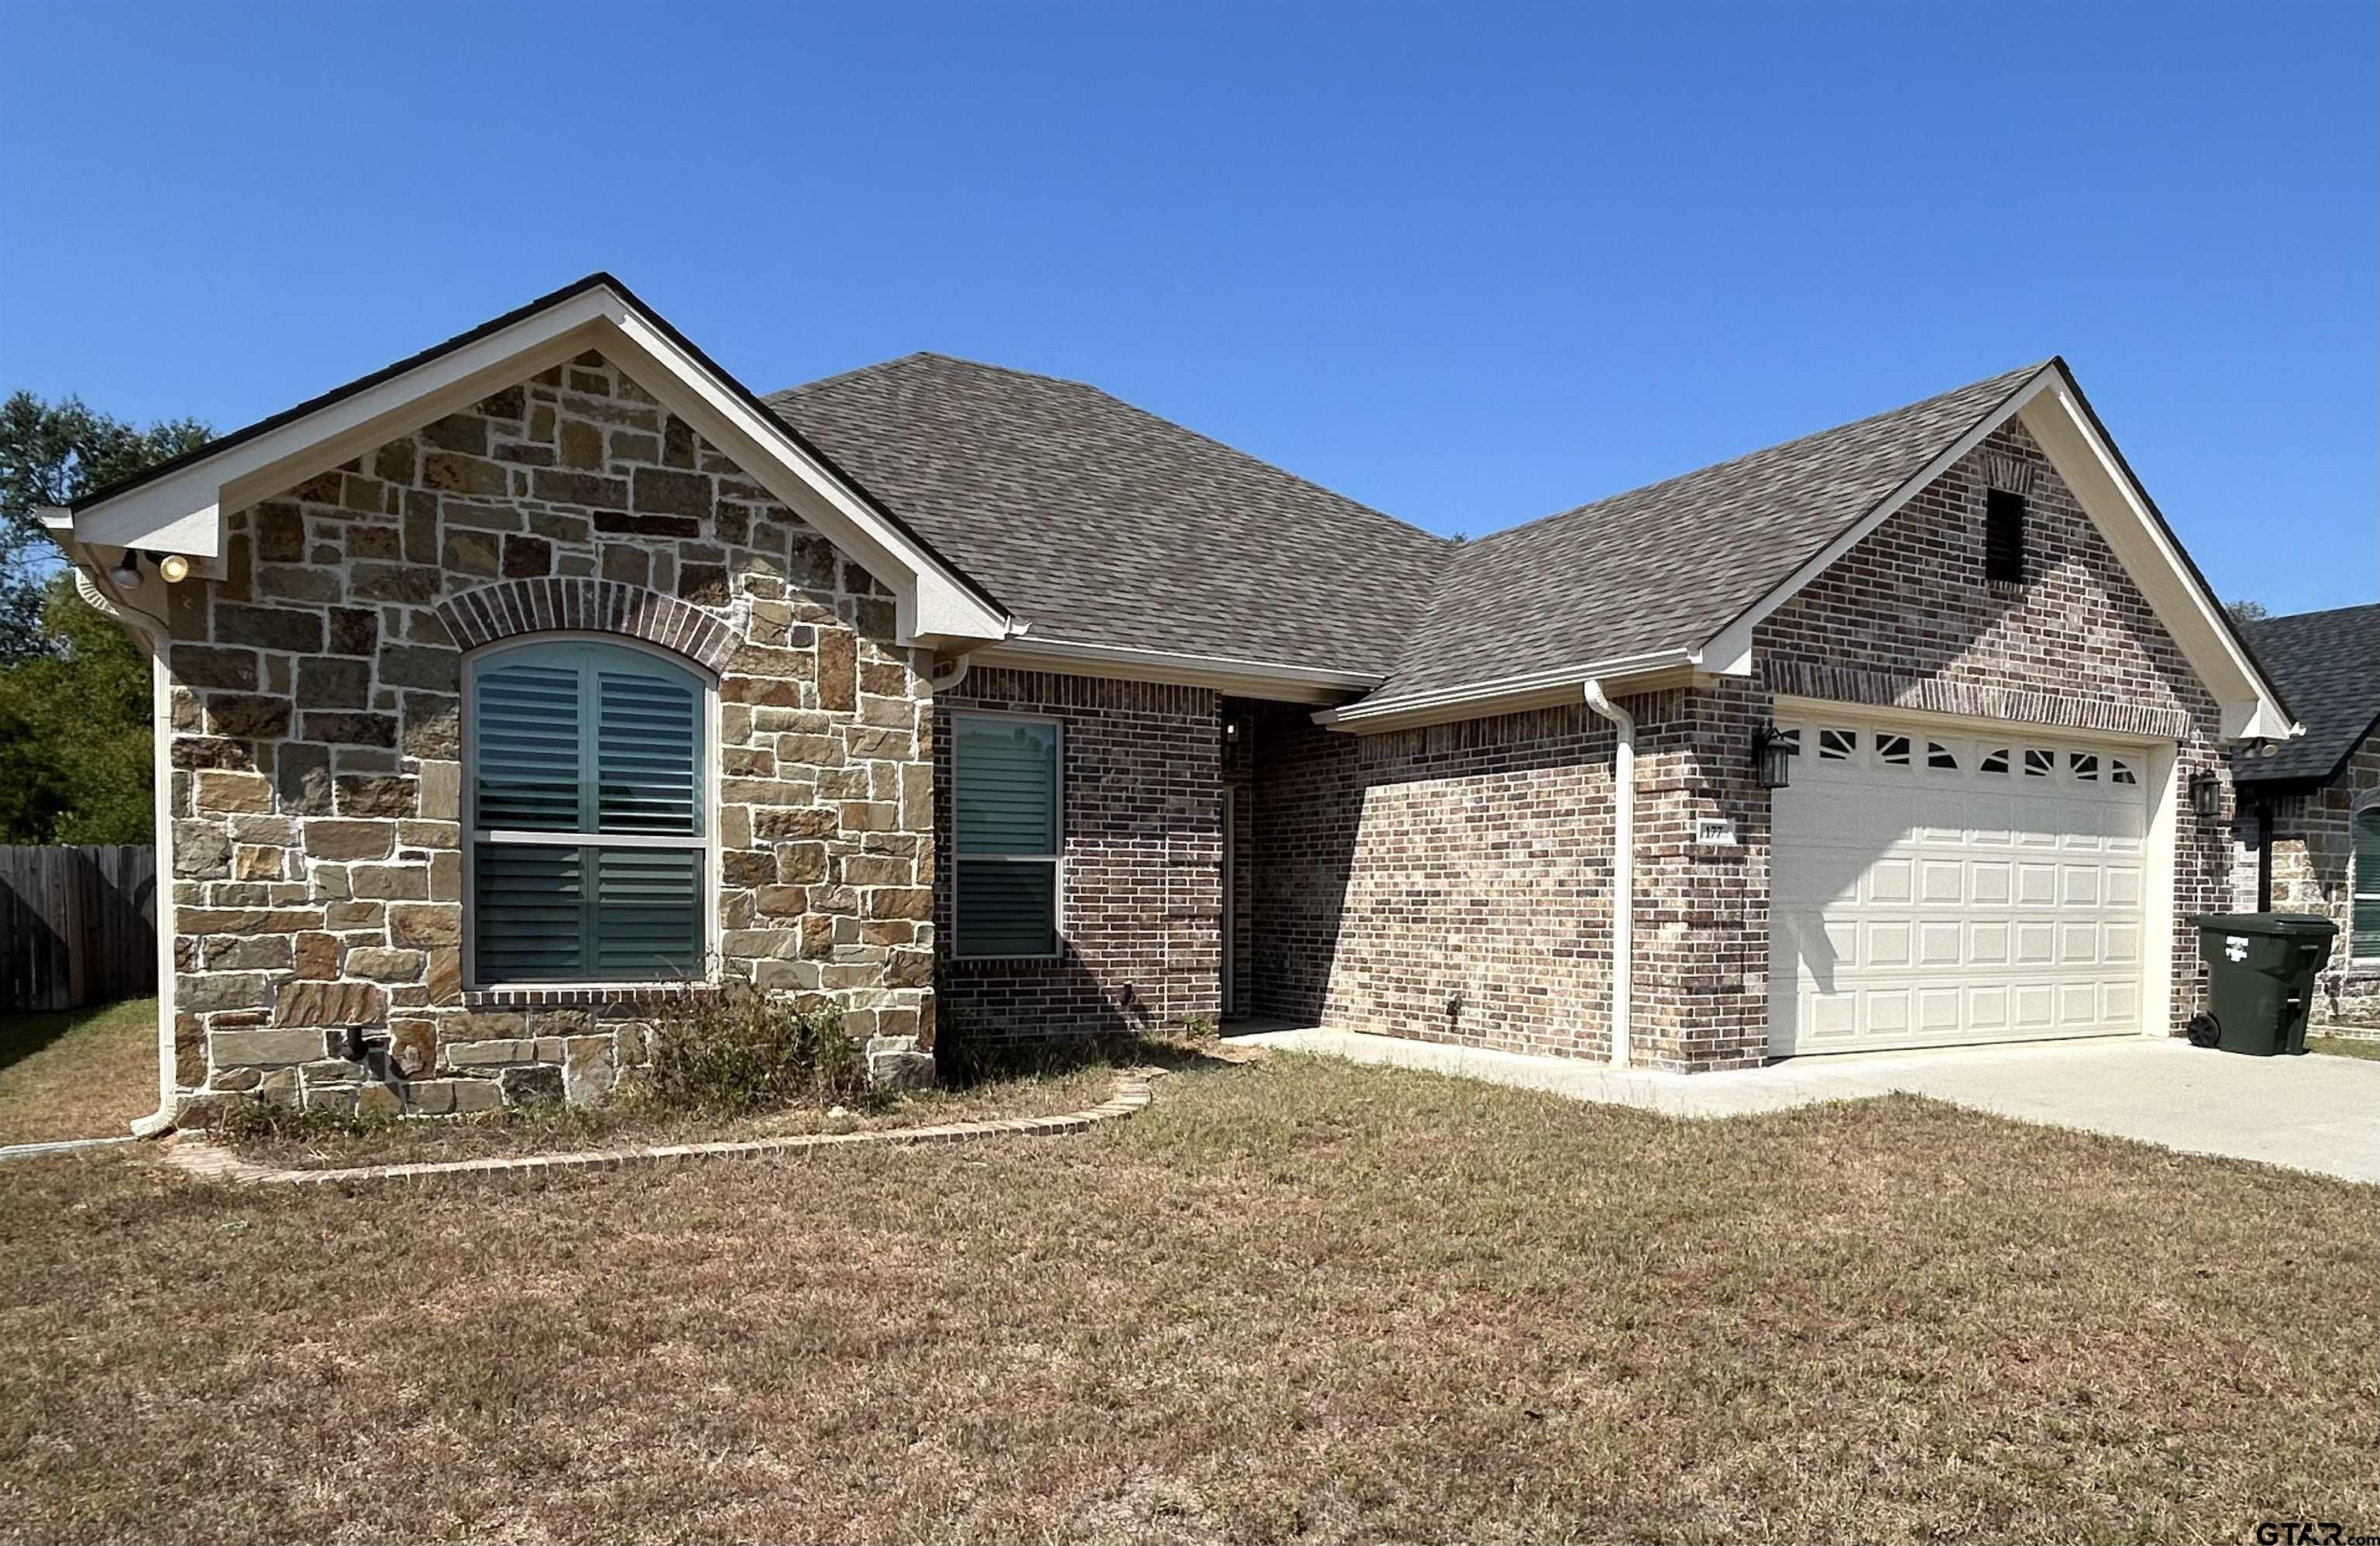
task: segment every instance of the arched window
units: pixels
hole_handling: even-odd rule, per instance
[[[541,641],[492,650],[471,662],[466,749],[471,864],[470,980],[476,984],[674,981],[702,976],[706,952],[708,685],[693,672],[654,652],[623,644],[572,639]]]

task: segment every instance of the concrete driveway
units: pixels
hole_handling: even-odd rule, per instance
[[[1245,1043],[1439,1071],[1693,1119],[1744,1115],[1832,1101],[1907,1091],[2028,1121],[2139,1139],[2180,1150],[2245,1159],[2380,1185],[2380,1062],[2327,1056],[2253,1058],[2193,1048],[2180,1040],[2113,1039],[1907,1053],[1802,1057],[1756,1070],[1694,1075],[1627,1070],[1570,1059],[1514,1054],[1318,1029],[1290,1029],[1234,1038]]]

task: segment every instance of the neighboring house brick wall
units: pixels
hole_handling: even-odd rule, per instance
[[[942,946],[938,976],[946,1044],[954,1045],[1179,1029],[1220,1012],[1221,721],[1219,697],[1210,689],[978,666],[958,687],[935,697],[937,917]],[[1021,713],[1055,721],[1062,726],[1062,808],[1063,815],[1060,954],[1056,959],[955,959],[950,924],[955,859],[952,830],[949,715],[972,709]]]
[[[2314,1024],[2340,1031],[2380,1034],[2380,960],[2353,957],[2350,946],[2352,903],[2352,817],[2356,811],[2380,801],[2380,736],[2371,736],[2356,750],[2338,777],[2319,791],[2285,797],[2274,802],[2272,906],[2276,910],[2315,914],[2332,919],[2340,930],[2330,961],[2319,980],[2311,1018]],[[2243,811],[2240,835],[2250,894],[2244,905],[2253,907],[2253,823]]]
[[[897,643],[892,596],[601,357],[589,354],[229,517],[225,578],[168,593],[177,1078],[187,1101],[208,1091],[253,1092],[310,1105],[432,1112],[483,1109],[531,1095],[597,1096],[646,1059],[654,1000],[564,988],[464,996],[460,645],[561,625],[647,638],[720,668],[719,938],[725,974],[841,1006],[854,1034],[932,1035],[930,763],[917,663]],[[350,1026],[363,1030],[364,1059],[340,1056]]]

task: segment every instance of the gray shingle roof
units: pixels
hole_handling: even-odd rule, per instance
[[[1438,538],[1078,383],[919,353],[774,394],[765,402],[1030,624],[1033,637],[1379,674],[1387,679],[1374,700],[1658,651],[1699,647],[2011,396],[2043,367],[2035,365],[1463,544]]]
[[[1427,601],[1449,542],[1080,383],[922,352],[774,394],[764,400],[1030,625],[1032,637],[1369,673],[1387,672],[1409,618]]]
[[[1458,549],[1426,621],[1414,632],[1379,698],[1705,643],[1994,409],[2043,368],[2035,365],[1476,540]]]
[[[2243,759],[2234,765],[2240,781],[2255,783],[2331,778],[2380,718],[2380,603],[2339,609],[2270,618],[2248,625],[2247,635],[2258,661],[2306,730],[2304,735],[2283,743],[2272,759]]]

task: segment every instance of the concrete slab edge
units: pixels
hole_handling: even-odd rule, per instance
[[[314,1169],[267,1166],[242,1159],[222,1144],[190,1134],[179,1135],[165,1145],[162,1154],[167,1164],[199,1178],[260,1187],[334,1186],[452,1179],[528,1179],[573,1172],[663,1167],[716,1160],[758,1158],[795,1151],[869,1144],[899,1146],[953,1143],[1002,1137],[1056,1137],[1077,1133],[1146,1109],[1151,1098],[1148,1075],[1134,1073],[1119,1076],[1109,1101],[1081,1111],[1038,1117],[990,1119],[871,1131],[792,1135],[786,1137],[464,1160]]]
[[[0,1162],[62,1154],[135,1142],[138,1138],[129,1135],[125,1136],[23,1143],[0,1146]]]

